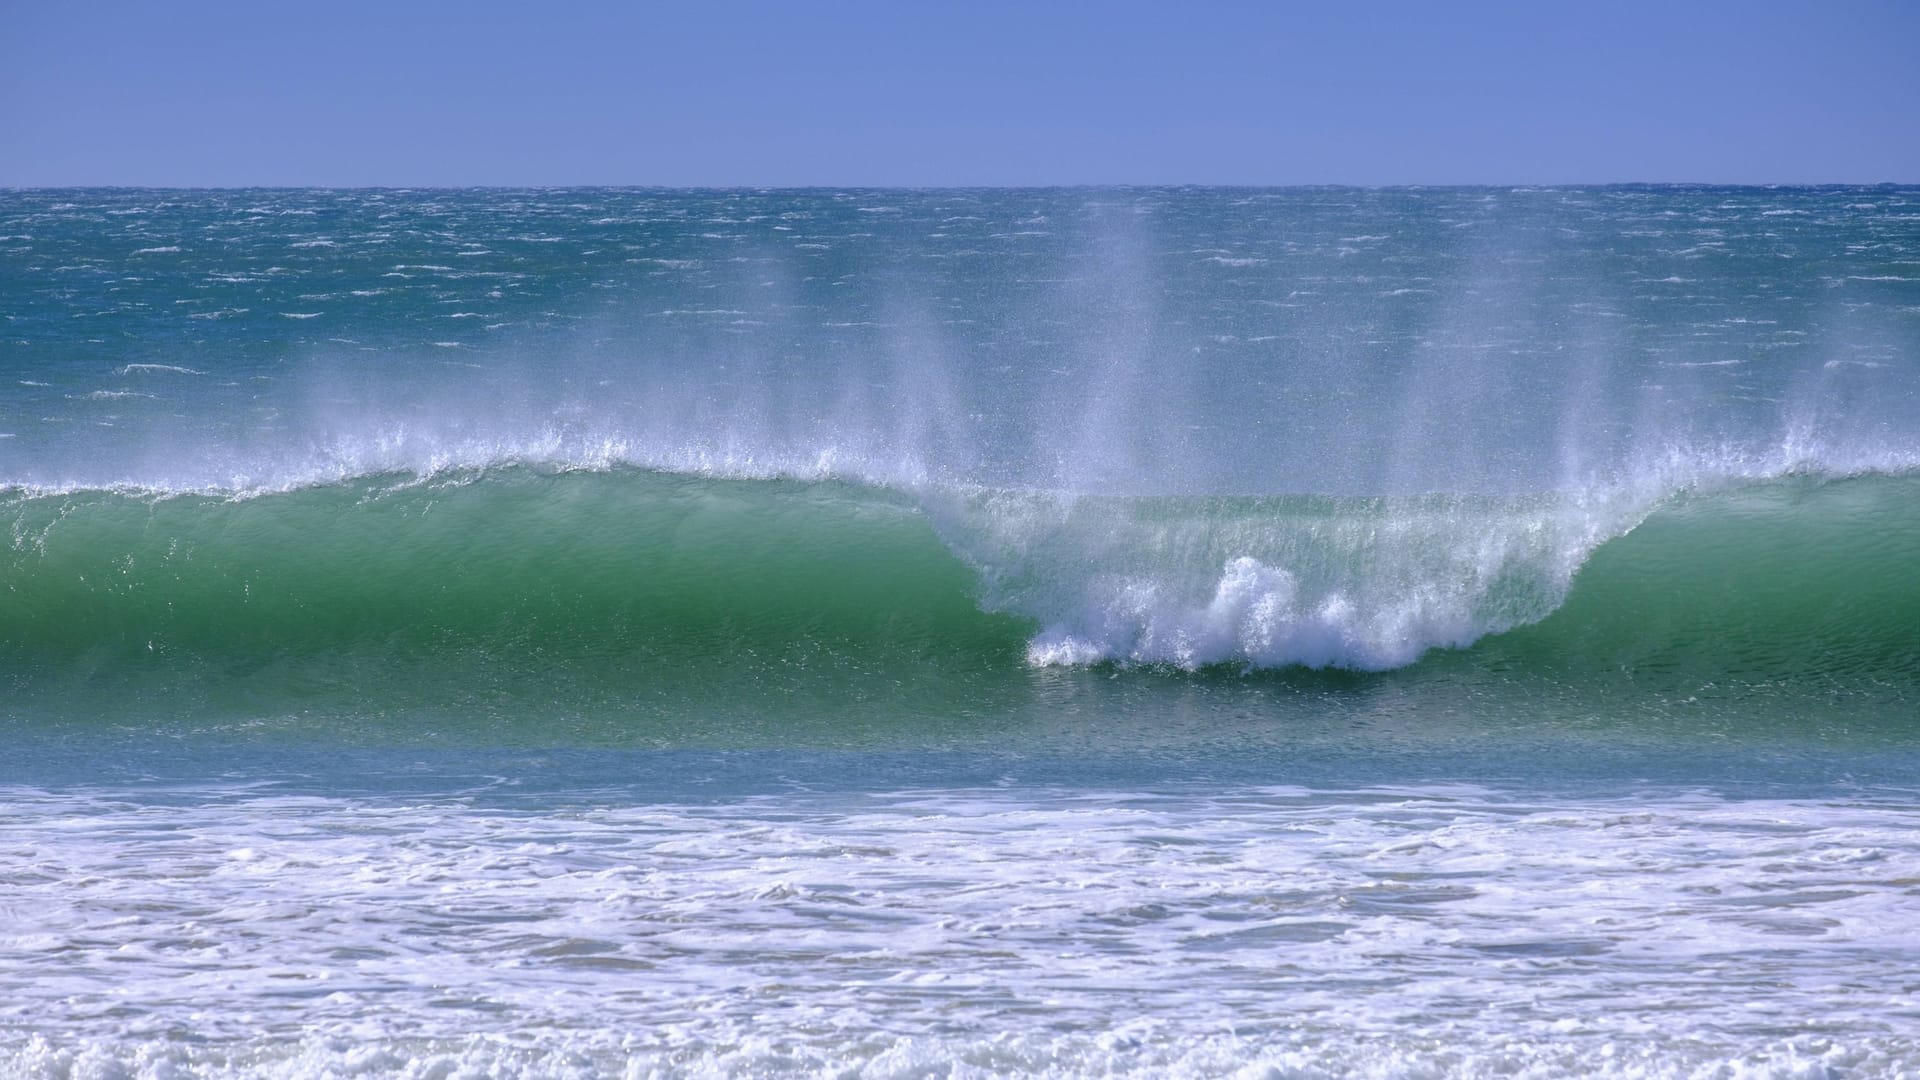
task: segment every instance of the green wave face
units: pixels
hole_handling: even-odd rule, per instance
[[[1471,652],[1470,662],[1615,677],[1653,687],[1689,687],[1712,694],[1742,687],[1795,685],[1834,692],[1911,696],[1920,683],[1920,478],[1879,476],[1827,482],[1797,479],[1675,499],[1626,535],[1599,548],[1582,568],[1564,604],[1539,623],[1487,641]]]
[[[847,485],[708,480],[639,471],[555,474],[513,469],[409,483],[395,477],[241,499],[89,493],[11,499],[0,650],[19,697],[58,712],[141,695],[193,708],[280,710],[338,705],[364,709],[486,709],[490,703],[551,699],[563,709],[684,697],[745,703],[811,681],[816,668],[848,683],[904,677],[955,677],[988,665],[1017,666],[1027,627],[974,605],[971,574],[942,547],[908,501]]]
[[[928,727],[1054,711],[1153,726],[1190,710],[1196,692],[1285,722],[1306,695],[1367,706],[1416,686],[1406,708],[1431,714],[1585,708],[1627,692],[1659,711],[1702,697],[1788,709],[1855,698],[1898,706],[1920,695],[1920,477],[1777,481],[1669,499],[1649,513],[1630,502],[1546,499],[1061,499],[1006,493],[908,493],[829,482],[727,480],[635,470],[559,473],[512,468],[422,478],[390,476],[243,498],[98,492],[5,495],[0,650],[11,718],[140,723],[145,716],[248,718],[420,730],[537,721],[544,737],[586,733],[674,743],[748,726],[849,737],[864,724]]]

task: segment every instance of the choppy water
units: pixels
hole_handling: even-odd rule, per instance
[[[816,191],[19,191],[0,193],[0,732],[2,1063],[25,1075],[1095,1075],[1909,1075],[1920,1066],[1920,853],[1907,835],[1920,807],[1920,192],[1886,189]]]

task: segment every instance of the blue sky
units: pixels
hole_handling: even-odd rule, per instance
[[[1137,183],[1920,182],[1920,2],[1418,3],[776,3],[216,2],[0,3],[0,184],[305,185],[919,185]]]

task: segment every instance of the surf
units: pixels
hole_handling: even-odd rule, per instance
[[[887,487],[827,479],[747,479],[631,468],[568,470],[516,465],[428,474],[381,474],[269,493],[11,490],[0,497],[7,532],[0,644],[15,692],[10,712],[58,716],[133,697],[219,712],[282,711],[336,702],[396,715],[415,709],[701,707],[734,699],[773,709],[788,691],[830,702],[892,688],[935,711],[1021,683],[1021,671],[1109,669],[1220,677],[1343,669],[1371,679],[1571,680],[1663,691],[1700,684],[1911,696],[1920,674],[1920,477],[1904,474],[1830,478],[1796,475],[1672,493],[1649,503],[1626,494],[1378,497],[1094,497],[1011,490]]]

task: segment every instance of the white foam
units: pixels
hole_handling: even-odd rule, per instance
[[[850,1073],[863,1076],[1292,1075],[1760,1076],[1895,1075],[1920,1049],[1903,1015],[1916,962],[1908,892],[1920,869],[1910,792],[1846,800],[1727,799],[1685,792],[1584,798],[1450,786],[1356,791],[1232,790],[1200,794],[1076,791],[1071,798],[996,788],[866,795],[793,793],[707,805],[628,804],[607,795],[561,804],[273,796],[264,792],[0,791],[0,875],[10,882],[0,960],[0,1073],[23,1077],[740,1075]]]
[[[1506,626],[1476,624],[1468,604],[1433,604],[1427,589],[1382,606],[1364,607],[1338,589],[1313,597],[1303,597],[1295,575],[1246,556],[1230,560],[1221,571],[1213,596],[1201,607],[1165,598],[1157,582],[1134,579],[1096,588],[1090,610],[1073,619],[1049,626],[1029,643],[1028,660],[1034,665],[1083,664],[1107,660],[1173,664],[1189,670],[1212,663],[1244,662],[1259,666],[1344,667],[1379,671],[1412,663],[1433,646],[1463,645]]]
[[[1593,548],[1639,523],[1663,489],[1651,494],[1624,487],[1583,496],[1234,499],[1080,498],[994,493],[957,497],[922,494],[937,531],[983,577],[985,605],[1026,615],[1042,627],[1028,645],[1028,662],[1041,666],[1112,661],[1196,668],[1213,664],[1387,669],[1412,663],[1432,648],[1468,645],[1479,637],[1544,617],[1558,605]]]
[[[1727,1039],[1677,1048],[1550,1031],[1527,1037],[1476,1040],[1467,1036],[1408,1038],[1389,1032],[1355,1033],[1345,1045],[1321,1031],[1265,1039],[1228,1033],[1170,1033],[1139,1020],[1125,1020],[1107,1035],[850,1035],[840,1047],[822,1048],[772,1032],[744,1032],[726,1046],[663,1049],[631,1036],[585,1030],[536,1039],[501,1035],[421,1040],[379,1027],[327,1028],[296,1038],[252,1039],[236,1044],[201,1046],[161,1039],[94,1039],[58,1044],[36,1037],[15,1048],[0,1047],[0,1067],[23,1080],[69,1080],[78,1076],[165,1080],[271,1077],[289,1080],[339,1080],[356,1077],[626,1078],[845,1075],[871,1080],[993,1080],[998,1077],[1230,1077],[1248,1080],[1500,1076],[1647,1079],[1683,1076],[1800,1080],[1853,1076],[1897,1076],[1915,1046],[1899,1036],[1782,1038],[1745,1046]]]

